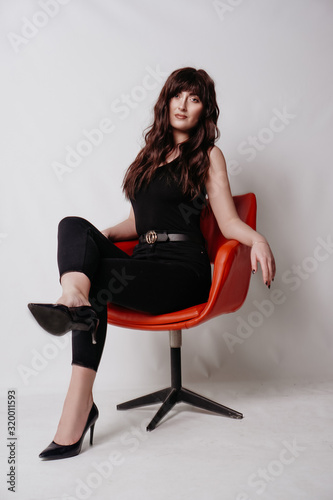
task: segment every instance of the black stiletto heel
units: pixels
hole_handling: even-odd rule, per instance
[[[90,427],[90,445],[94,444],[93,443],[93,438],[96,419],[97,421],[99,414],[99,412],[97,407],[94,402],[88,417],[87,422],[80,439],[75,443],[71,445],[60,445],[52,441],[49,446],[42,451],[39,455],[39,458],[46,460],[54,460],[58,459],[69,458],[78,455],[81,451],[83,442],[85,435]]]
[[[90,427],[90,445],[93,445],[93,437],[94,433],[95,423]]]
[[[29,303],[28,307],[39,325],[49,333],[58,336],[63,335],[69,331],[76,329],[91,332],[92,339],[92,343],[96,345],[96,333],[99,322],[96,312],[89,306],[70,307],[60,304],[43,304]]]

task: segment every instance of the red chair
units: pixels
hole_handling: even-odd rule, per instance
[[[250,256],[250,248],[234,240],[226,240],[220,230],[209,205],[202,211],[201,222],[201,229],[206,241],[207,250],[211,261],[214,265],[211,287],[208,302],[175,312],[161,315],[152,315],[131,310],[108,303],[108,323],[121,327],[145,330],[168,330],[170,338],[171,366],[171,387],[166,388],[121,404],[117,405],[117,409],[124,410],[161,402],[163,404],[147,427],[148,432],[153,430],[159,422],[171,409],[177,402],[183,402],[233,418],[243,418],[242,414],[190,391],[182,387],[181,372],[181,341],[183,328],[190,328],[219,315],[233,312],[240,308],[245,300],[248,291],[251,273]],[[233,197],[238,214],[242,220],[255,229],[256,225],[256,199],[253,193]],[[137,240],[116,243],[119,247],[131,255]]]

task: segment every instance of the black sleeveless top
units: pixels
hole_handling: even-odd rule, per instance
[[[141,235],[150,230],[166,231],[174,233],[181,233],[190,234],[202,237],[200,229],[200,217],[201,211],[207,202],[204,191],[194,199],[184,195],[181,190],[177,182],[178,158],[160,167],[156,170],[150,183],[139,190],[135,195],[135,199],[130,200],[132,204],[135,216],[137,234]]]
[[[135,193],[135,200],[131,199],[135,217],[137,234],[141,235],[150,230],[189,234],[200,238],[202,243],[191,241],[169,242],[157,242],[153,244],[139,243],[135,246],[132,257],[136,259],[147,259],[162,262],[169,266],[170,272],[177,272],[177,267],[173,267],[174,263],[180,264],[199,278],[198,293],[202,295],[199,302],[203,302],[207,300],[211,282],[211,270],[210,261],[205,246],[205,242],[200,229],[200,215],[203,208],[206,204],[206,197],[204,191],[193,200],[188,196],[183,196],[177,180],[178,158],[158,168],[149,184]]]
[[[135,199],[131,199],[135,217],[137,234],[141,235],[150,230],[190,234],[200,238],[202,243],[191,241],[167,242],[157,242],[150,244],[143,242],[136,245],[132,255],[133,259],[142,259],[162,263],[168,267],[169,277],[177,283],[177,278],[180,266],[196,276],[197,284],[194,291],[196,298],[193,303],[201,303],[207,301],[211,284],[211,270],[210,261],[205,246],[205,242],[200,229],[200,216],[202,209],[206,204],[205,192],[193,199],[182,194],[177,178],[178,158],[158,168],[149,184],[136,192]]]

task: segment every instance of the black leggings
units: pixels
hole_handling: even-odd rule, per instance
[[[203,246],[189,242],[174,242],[149,244],[145,243],[137,245],[131,257],[116,246],[88,221],[79,217],[66,217],[59,223],[58,236],[58,264],[60,277],[67,272],[76,271],[83,272],[91,281],[89,300],[99,319],[96,344],[92,344],[91,336],[84,331],[72,330],[72,364],[83,366],[97,371],[104,347],[107,325],[107,303],[109,302],[135,310],[153,314],[161,314],[183,309],[207,301],[211,281],[211,272],[208,257]]]

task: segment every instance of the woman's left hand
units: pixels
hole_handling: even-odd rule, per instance
[[[260,240],[253,243],[251,250],[251,259],[252,271],[254,274],[257,270],[258,261],[259,262],[262,270],[263,280],[266,285],[270,288],[271,282],[274,279],[276,270],[275,261],[273,254],[267,241],[265,240]]]

